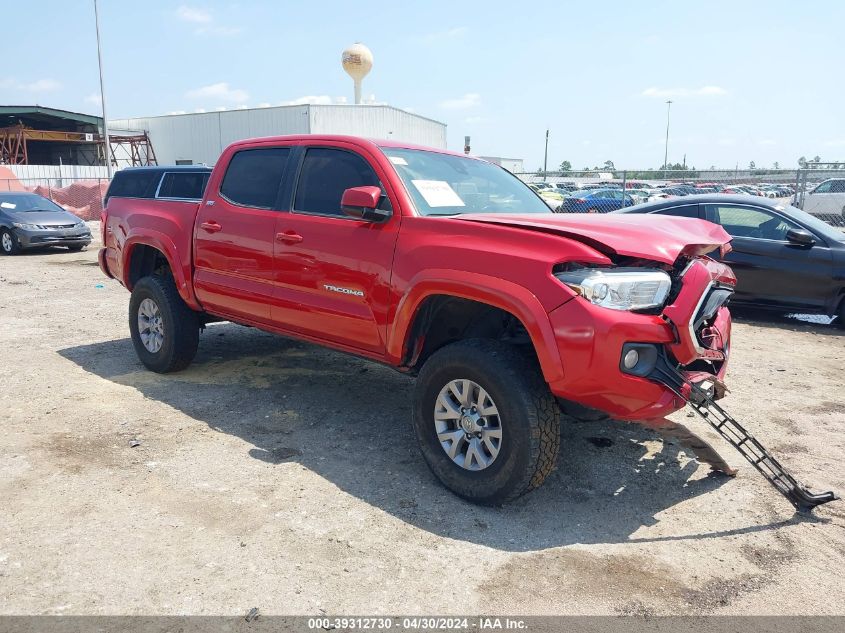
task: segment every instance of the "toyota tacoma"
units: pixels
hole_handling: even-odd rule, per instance
[[[509,172],[482,160],[442,150],[343,136],[306,135],[245,140],[225,148],[209,177],[202,200],[141,198],[110,192],[102,220],[101,269],[130,290],[129,325],[134,348],[145,367],[163,373],[186,369],[196,354],[200,332],[208,322],[226,320],[348,352],[416,376],[412,421],[422,454],[436,477],[454,493],[477,503],[503,503],[539,486],[554,468],[559,449],[562,412],[571,416],[607,416],[666,430],[678,429],[664,417],[691,402],[702,407],[723,393],[732,321],[726,305],[736,282],[730,269],[707,255],[728,247],[730,237],[720,226],[689,218],[553,214],[537,194]],[[725,473],[731,470],[704,442],[695,441],[700,456]]]

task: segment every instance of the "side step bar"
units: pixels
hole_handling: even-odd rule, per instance
[[[782,495],[786,497],[799,512],[809,512],[817,506],[840,498],[831,491],[820,493],[812,493],[804,486],[755,438],[736,420],[717,404],[709,393],[697,385],[690,382],[683,376],[678,368],[673,366],[663,352],[660,356],[654,369],[648,378],[665,385],[677,395],[687,401],[694,411],[742,454]]]

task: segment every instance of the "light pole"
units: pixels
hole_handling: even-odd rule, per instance
[[[110,180],[113,174],[111,159],[110,155],[111,153],[108,129],[108,121],[106,111],[106,102],[104,93],[103,72],[100,39],[98,9],[98,1],[94,0],[95,24],[97,47],[101,101],[103,124],[105,157],[107,169],[107,175]]]
[[[546,180],[547,164],[548,152],[549,130],[546,130],[545,139],[544,165],[543,172],[544,172],[543,179],[544,183]]]
[[[666,134],[665,145],[664,160],[663,167],[665,172],[668,165],[668,150],[669,130],[670,112],[672,101],[668,100],[666,101],[667,107],[667,119]]]

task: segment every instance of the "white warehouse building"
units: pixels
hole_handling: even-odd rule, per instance
[[[446,124],[387,105],[326,105],[304,104],[283,106],[168,115],[150,117],[109,120],[109,129],[112,134],[121,134],[130,131],[148,133],[158,164],[214,164],[226,146],[235,141],[249,138],[297,134],[345,134],[377,139],[397,140],[438,148],[446,148]]]

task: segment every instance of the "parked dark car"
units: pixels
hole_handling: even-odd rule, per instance
[[[634,200],[630,195],[626,194],[620,189],[605,188],[586,192],[582,192],[565,197],[558,211],[564,213],[605,213],[625,207],[634,206]]]
[[[0,193],[0,252],[7,255],[14,255],[23,249],[53,246],[63,246],[75,252],[90,244],[92,239],[90,230],[82,220],[48,199],[34,193],[22,192]]]
[[[710,256],[731,266],[739,280],[732,304],[787,312],[818,313],[838,317],[839,325],[845,327],[845,233],[796,208],[777,201],[759,197],[711,194],[690,196],[639,205],[617,212],[670,215],[704,219],[721,225],[732,237],[732,250],[723,257],[716,251]]]

